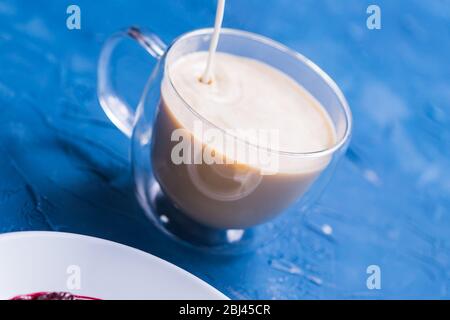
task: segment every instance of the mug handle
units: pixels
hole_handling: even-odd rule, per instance
[[[114,67],[111,62],[112,55],[119,44],[123,41],[130,38],[135,41],[149,53],[153,57],[159,61],[166,51],[167,47],[165,43],[155,34],[147,31],[143,31],[137,27],[131,27],[126,30],[116,33],[107,40],[101,52],[98,67],[98,73],[97,92],[99,101],[102,108],[108,117],[114,124],[119,129],[128,137],[131,138],[135,119],[135,112],[133,108],[119,96],[112,80],[111,73]]]

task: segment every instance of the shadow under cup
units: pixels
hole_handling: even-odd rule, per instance
[[[212,30],[200,30],[189,33],[176,40],[167,52],[162,62],[159,92],[160,96],[156,116],[153,123],[147,159],[150,163],[151,176],[146,175],[149,179],[139,186],[143,171],[135,172],[141,203],[157,226],[169,235],[189,244],[210,249],[220,249],[236,247],[247,247],[256,241],[258,228],[265,233],[264,224],[294,205],[301,206],[322,192],[318,178],[325,171],[330,171],[346,147],[350,135],[351,119],[350,111],[342,94],[334,82],[319,68],[304,57],[269,39],[245,32],[224,29],[220,37],[219,51],[259,60],[280,70],[294,79],[318,100],[327,111],[336,131],[336,144],[329,149],[311,153],[298,153],[282,152],[265,148],[240,140],[228,132],[203,118],[183,100],[171,82],[169,70],[172,63],[186,54],[208,50]],[[279,168],[296,166],[295,172],[279,172],[267,174],[255,166],[243,163],[187,163],[174,163],[173,151],[181,140],[172,136],[177,129],[182,130],[192,143],[198,143],[197,151],[192,147],[189,151],[191,160],[213,148],[201,142],[193,132],[200,122],[203,132],[212,129],[220,132],[231,141],[254,152],[262,152],[271,157],[276,157]],[[319,184],[314,196],[304,197],[314,184]],[[169,104],[178,103],[176,115]],[[134,135],[139,135],[139,119]],[[178,120],[183,118],[183,124]]]

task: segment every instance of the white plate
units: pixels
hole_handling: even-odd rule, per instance
[[[19,232],[0,235],[0,299],[8,299],[17,295],[45,291],[68,291],[75,294],[105,299],[228,299],[224,295],[200,279],[168,262],[139,250],[109,241],[91,237],[73,234],[53,232]]]

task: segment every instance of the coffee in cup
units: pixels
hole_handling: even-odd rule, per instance
[[[281,212],[304,193],[329,162],[329,157],[299,160],[289,154],[321,152],[336,144],[336,134],[333,123],[324,107],[307,91],[288,75],[260,61],[221,52],[216,52],[214,77],[210,84],[205,84],[200,80],[207,58],[208,52],[195,52],[172,61],[169,54],[167,62],[169,66],[161,87],[161,102],[153,132],[152,163],[156,178],[163,190],[182,212],[199,223],[216,228],[246,228],[266,221]],[[270,144],[261,145],[257,134],[247,134],[254,131],[276,132],[278,141]],[[268,168],[258,161],[248,161],[252,152],[272,161]],[[222,138],[219,134],[214,141],[206,141],[206,130],[216,130],[224,133]],[[217,161],[213,163],[204,160],[205,154],[216,154]],[[183,150],[176,147],[187,142],[188,147]],[[178,155],[184,159],[180,162],[173,158]],[[233,141],[232,145],[225,146],[225,141]],[[186,134],[173,135],[180,130]],[[198,126],[203,124],[203,131],[198,130]],[[233,137],[227,140],[227,134]],[[244,150],[240,154],[236,149]]]

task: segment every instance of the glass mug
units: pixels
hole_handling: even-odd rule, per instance
[[[344,96],[332,79],[316,65],[303,56],[272,40],[256,34],[232,29],[222,29],[218,51],[259,60],[289,75],[317,99],[327,111],[335,127],[337,139],[335,145],[325,150],[307,153],[297,153],[278,151],[255,144],[233,135],[228,131],[202,117],[179,95],[170,78],[170,66],[178,59],[186,54],[208,50],[213,29],[201,29],[184,34],[167,47],[155,34],[133,27],[112,36],[106,43],[101,53],[98,69],[98,95],[101,106],[108,117],[132,142],[132,163],[136,195],[141,206],[157,227],[172,238],[195,247],[220,252],[245,250],[260,242],[272,239],[274,228],[282,212],[305,210],[322,192],[337,162],[348,146],[352,123],[351,112]],[[204,131],[211,129],[221,133],[239,146],[277,159],[277,166],[296,166],[296,174],[263,174],[258,167],[243,164],[189,163],[174,163],[172,153],[179,140],[173,138],[173,134],[178,128],[197,139],[193,132],[194,123],[200,123]],[[155,66],[145,86],[137,107],[133,109],[118,92],[113,75],[117,66],[113,56],[118,46],[127,39],[133,39],[155,59]],[[212,148],[202,141],[196,155]],[[167,101],[178,104],[176,116],[167,105]],[[185,119],[182,126],[177,119]]]

